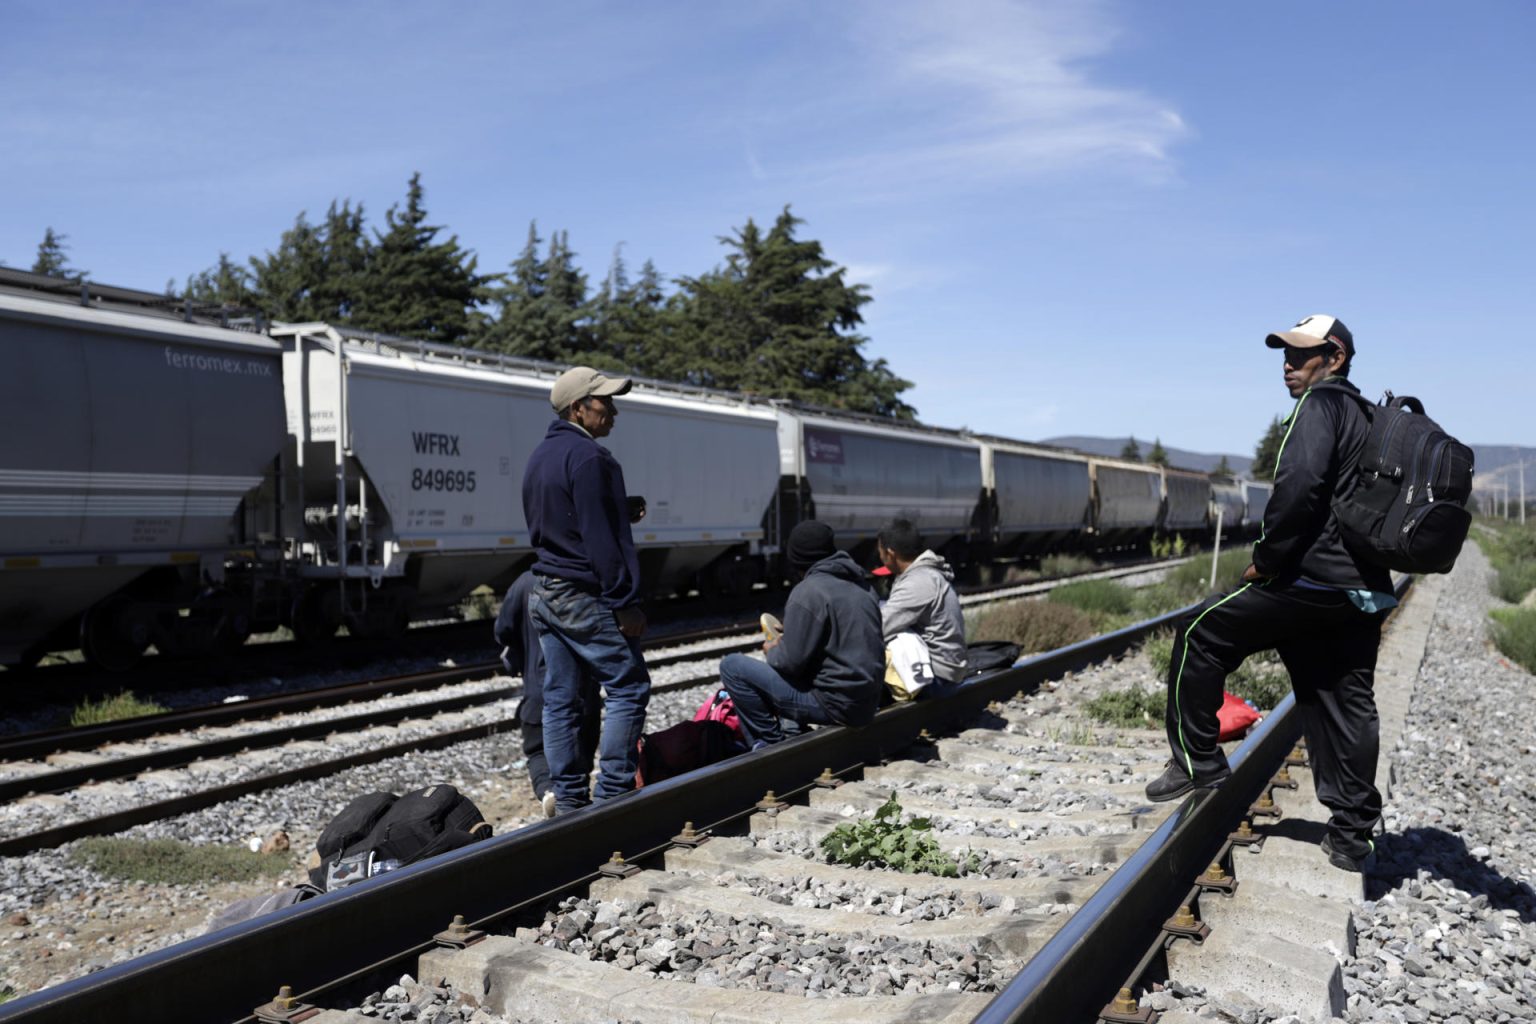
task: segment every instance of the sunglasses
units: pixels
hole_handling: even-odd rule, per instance
[[[1300,367],[1319,355],[1330,357],[1337,348],[1332,342],[1320,346],[1305,348],[1301,348],[1288,345],[1284,346],[1284,357],[1286,364],[1295,367]]]

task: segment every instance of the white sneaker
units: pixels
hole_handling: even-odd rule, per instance
[[[540,802],[545,818],[552,818],[556,816],[556,796],[552,789],[542,795]]]

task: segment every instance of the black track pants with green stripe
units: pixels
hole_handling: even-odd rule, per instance
[[[1198,780],[1222,773],[1228,766],[1218,743],[1218,714],[1226,678],[1251,653],[1276,648],[1290,675],[1313,770],[1319,801],[1332,812],[1330,830],[1346,853],[1362,854],[1367,834],[1381,814],[1381,797],[1374,784],[1379,744],[1379,719],[1372,691],[1382,615],[1361,612],[1339,591],[1247,584],[1232,593],[1210,597],[1180,627],[1170,664],[1166,725],[1176,763]]]

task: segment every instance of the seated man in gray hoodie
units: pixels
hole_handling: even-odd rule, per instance
[[[791,576],[801,577],[787,599],[782,636],[765,642],[766,663],[738,653],[726,656],[720,666],[721,683],[735,704],[745,736],[756,747],[784,740],[781,717],[803,724],[867,725],[879,706],[883,657],[878,603],[867,573],[849,555],[836,549],[832,529],[825,523],[809,519],[792,529],[784,553]]]
[[[965,678],[966,662],[965,628],[960,603],[953,586],[953,572],[947,561],[931,550],[925,549],[914,525],[906,519],[894,519],[877,535],[877,554],[893,576],[890,594],[882,609],[882,633],[889,657],[887,680],[898,697],[916,697],[934,683],[958,683]]]

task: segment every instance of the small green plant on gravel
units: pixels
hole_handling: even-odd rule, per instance
[[[970,636],[973,641],[1005,641],[1017,644],[1025,654],[1055,649],[1093,637],[1098,631],[1092,618],[1082,610],[1063,604],[1037,600],[1022,600],[1004,603],[981,612]]]
[[[1167,679],[1176,640],[1174,633],[1163,629],[1143,642],[1142,649],[1158,679]]]
[[[109,837],[83,839],[71,853],[71,859],[101,875],[113,878],[151,883],[194,884],[218,881],[243,881],[280,875],[293,864],[289,853],[260,854],[241,847],[223,846],[200,846],[169,839],[141,840]]]
[[[1494,641],[1500,651],[1532,673],[1536,673],[1536,608],[1510,608],[1494,610],[1492,614],[1495,622]]]
[[[86,700],[76,707],[71,715],[70,724],[76,727],[100,724],[165,712],[167,708],[151,701],[140,700],[129,690],[97,701]]]
[[[1076,581],[1055,587],[1046,597],[1049,602],[1068,605],[1092,614],[1120,616],[1130,613],[1134,606],[1134,591],[1114,581],[1101,579]]]
[[[1251,703],[1261,711],[1272,711],[1291,689],[1289,677],[1283,668],[1264,660],[1262,656],[1256,656],[1247,660],[1228,677],[1225,686],[1226,691]]]
[[[958,877],[962,867],[969,871],[974,870],[978,862],[974,854],[969,854],[961,861],[943,852],[935,838],[931,834],[932,822],[925,818],[915,818],[904,825],[900,823],[901,809],[894,790],[889,800],[876,811],[873,818],[838,825],[820,841],[820,847],[831,861],[856,867],[868,864],[895,869],[907,873],[927,873],[947,877]]]
[[[1084,711],[1096,721],[1112,726],[1123,728],[1136,728],[1160,725],[1163,721],[1167,702],[1165,692],[1161,690],[1151,691],[1134,688],[1104,693],[1088,701]]]

